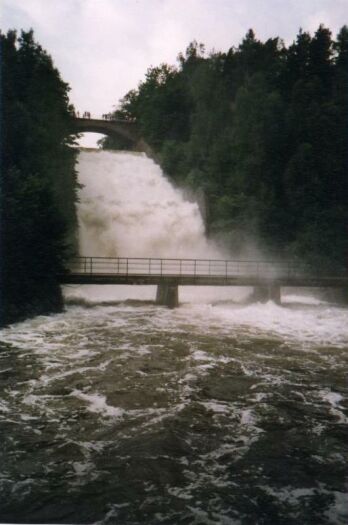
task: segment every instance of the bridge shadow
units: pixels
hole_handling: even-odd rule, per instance
[[[134,307],[153,306],[156,304],[155,300],[141,299],[131,299],[109,300],[91,300],[86,298],[80,297],[69,297],[65,299],[65,304],[68,306],[79,306],[87,309],[91,309],[99,307],[108,307],[129,306]]]

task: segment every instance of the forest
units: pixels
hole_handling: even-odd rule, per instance
[[[75,237],[77,224],[75,206],[78,187],[75,160],[77,152],[72,135],[72,110],[68,99],[69,87],[61,78],[50,57],[34,39],[33,31],[22,32],[19,38],[15,31],[10,31],[6,34],[0,34],[1,59],[1,156],[0,242],[1,254],[0,276],[1,294],[1,325],[27,318],[35,315],[61,311],[64,306],[57,275],[63,269],[67,259],[76,245]]]
[[[303,261],[321,270],[340,271],[346,269],[348,257],[348,222],[347,217],[348,185],[348,29],[345,25],[334,40],[328,28],[321,25],[313,36],[301,29],[291,45],[287,45],[279,38],[273,38],[261,43],[250,29],[240,45],[225,52],[212,52],[206,56],[204,45],[193,41],[183,54],[179,54],[177,66],[165,64],[149,68],[143,81],[122,99],[114,117],[136,120],[143,137],[152,148],[167,175],[179,185],[204,194],[207,208],[206,224],[209,235],[221,236],[235,254],[243,253],[245,246],[251,243],[279,256]],[[103,147],[118,147],[111,139],[103,139]]]

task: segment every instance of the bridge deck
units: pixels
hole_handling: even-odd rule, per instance
[[[341,287],[348,286],[348,273],[329,275],[314,271],[305,266],[294,262],[235,260],[176,259],[144,258],[77,257],[72,260],[67,271],[59,276],[60,284],[108,284],[157,285],[165,282],[175,285],[216,286],[263,286],[271,285],[305,287]]]

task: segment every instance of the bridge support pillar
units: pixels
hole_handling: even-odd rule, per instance
[[[348,305],[348,286],[344,286],[344,287],[337,289],[330,289],[326,291],[326,297],[329,301],[336,302],[342,305]]]
[[[162,283],[157,286],[156,300],[156,304],[166,306],[170,308],[174,308],[179,306],[178,293],[178,285],[169,283]]]
[[[273,284],[271,285],[254,286],[253,298],[255,301],[265,303],[271,300],[277,304],[281,304],[281,286]]]
[[[348,305],[348,286],[346,286],[342,289],[341,293],[342,299],[343,304]]]

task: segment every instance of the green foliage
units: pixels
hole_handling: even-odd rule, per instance
[[[68,85],[62,81],[49,56],[34,40],[32,31],[22,32],[20,38],[11,30],[7,35],[0,35],[2,54],[2,113],[3,117],[1,171],[1,292],[1,323],[12,322],[34,314],[56,311],[62,308],[62,298],[55,274],[62,269],[70,248],[73,249],[76,224],[77,175],[74,170],[76,151],[73,147],[71,109],[68,98]]]
[[[188,47],[185,55],[179,54],[177,68],[166,65],[150,69],[138,89],[128,93],[121,102],[119,116],[137,120],[144,138],[155,150],[165,171],[178,183],[204,192],[208,206],[207,230],[237,239],[258,238],[261,245],[281,253],[297,256],[313,264],[339,269],[346,268],[348,253],[348,220],[347,213],[348,189],[348,28],[344,25],[334,42],[330,30],[321,25],[313,36],[301,30],[292,44],[287,48],[278,37],[262,43],[250,29],[238,48],[206,56],[203,45],[193,41]]]

